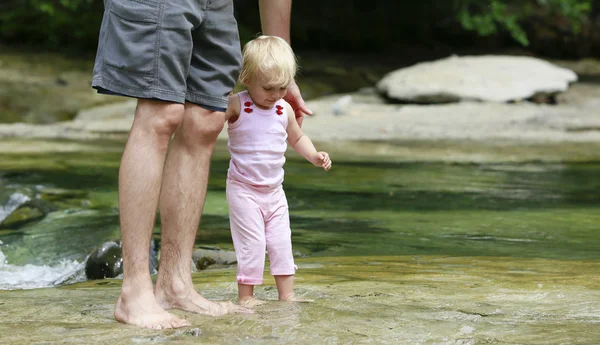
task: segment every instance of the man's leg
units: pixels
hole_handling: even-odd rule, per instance
[[[117,321],[144,327],[157,329],[187,326],[189,323],[165,311],[156,301],[149,270],[149,252],[152,229],[153,229],[167,147],[170,138],[181,122],[184,107],[180,104],[139,99],[134,121],[122,158],[119,173],[119,201],[123,256],[123,280],[121,293],[115,307],[114,316]]]
[[[182,124],[175,134],[165,163],[164,176],[160,198],[160,208],[162,227],[161,256],[160,268],[156,285],[156,298],[163,308],[168,309],[173,308],[203,314],[220,315],[232,312],[252,312],[248,309],[229,303],[218,303],[205,300],[194,288],[191,277],[191,260],[194,242],[202,210],[204,205],[209,174],[210,160],[217,137],[224,125],[225,119],[224,112],[208,110],[186,102]]]

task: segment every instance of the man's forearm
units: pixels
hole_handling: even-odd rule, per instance
[[[260,15],[262,31],[263,35],[269,35],[281,37],[290,43],[290,23],[292,0],[259,0]]]

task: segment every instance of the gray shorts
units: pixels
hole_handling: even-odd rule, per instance
[[[105,10],[101,27],[92,85],[99,93],[123,95],[137,98],[156,99],[181,103],[188,101],[212,109],[224,110],[227,106],[228,95],[232,90],[238,77],[241,63],[241,51],[237,23],[233,16],[233,0],[105,0]]]

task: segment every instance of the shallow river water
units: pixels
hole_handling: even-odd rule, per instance
[[[45,216],[0,230],[0,344],[61,344],[74,343],[119,344],[141,343],[210,344],[600,344],[600,175],[600,163],[464,163],[337,159],[331,172],[325,173],[291,155],[287,161],[285,186],[291,212],[294,250],[297,257],[297,293],[315,302],[294,304],[277,302],[274,281],[267,273],[265,284],[256,291],[258,296],[271,301],[252,315],[235,315],[215,318],[175,312],[190,319],[194,326],[181,330],[151,331],[118,324],[112,319],[112,308],[119,291],[120,280],[85,281],[82,271],[86,256],[101,243],[119,238],[116,185],[120,154],[116,148],[105,152],[0,155],[0,220],[19,204],[19,196],[42,200]],[[228,228],[227,208],[224,192],[227,157],[220,148],[213,159],[207,202],[196,244],[230,250],[232,246]],[[194,273],[195,285],[206,298],[222,300],[235,300],[235,267],[223,267]],[[157,220],[155,235],[159,239],[160,225]]]

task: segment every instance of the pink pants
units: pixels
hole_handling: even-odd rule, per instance
[[[262,284],[263,280],[265,257],[265,247],[268,253],[270,261],[270,271],[272,275],[294,275],[296,268],[292,253],[290,224],[287,200],[281,185],[275,189],[251,186],[231,179],[227,179],[226,195],[229,206],[230,226],[237,259],[237,283],[249,285],[257,285]]]

